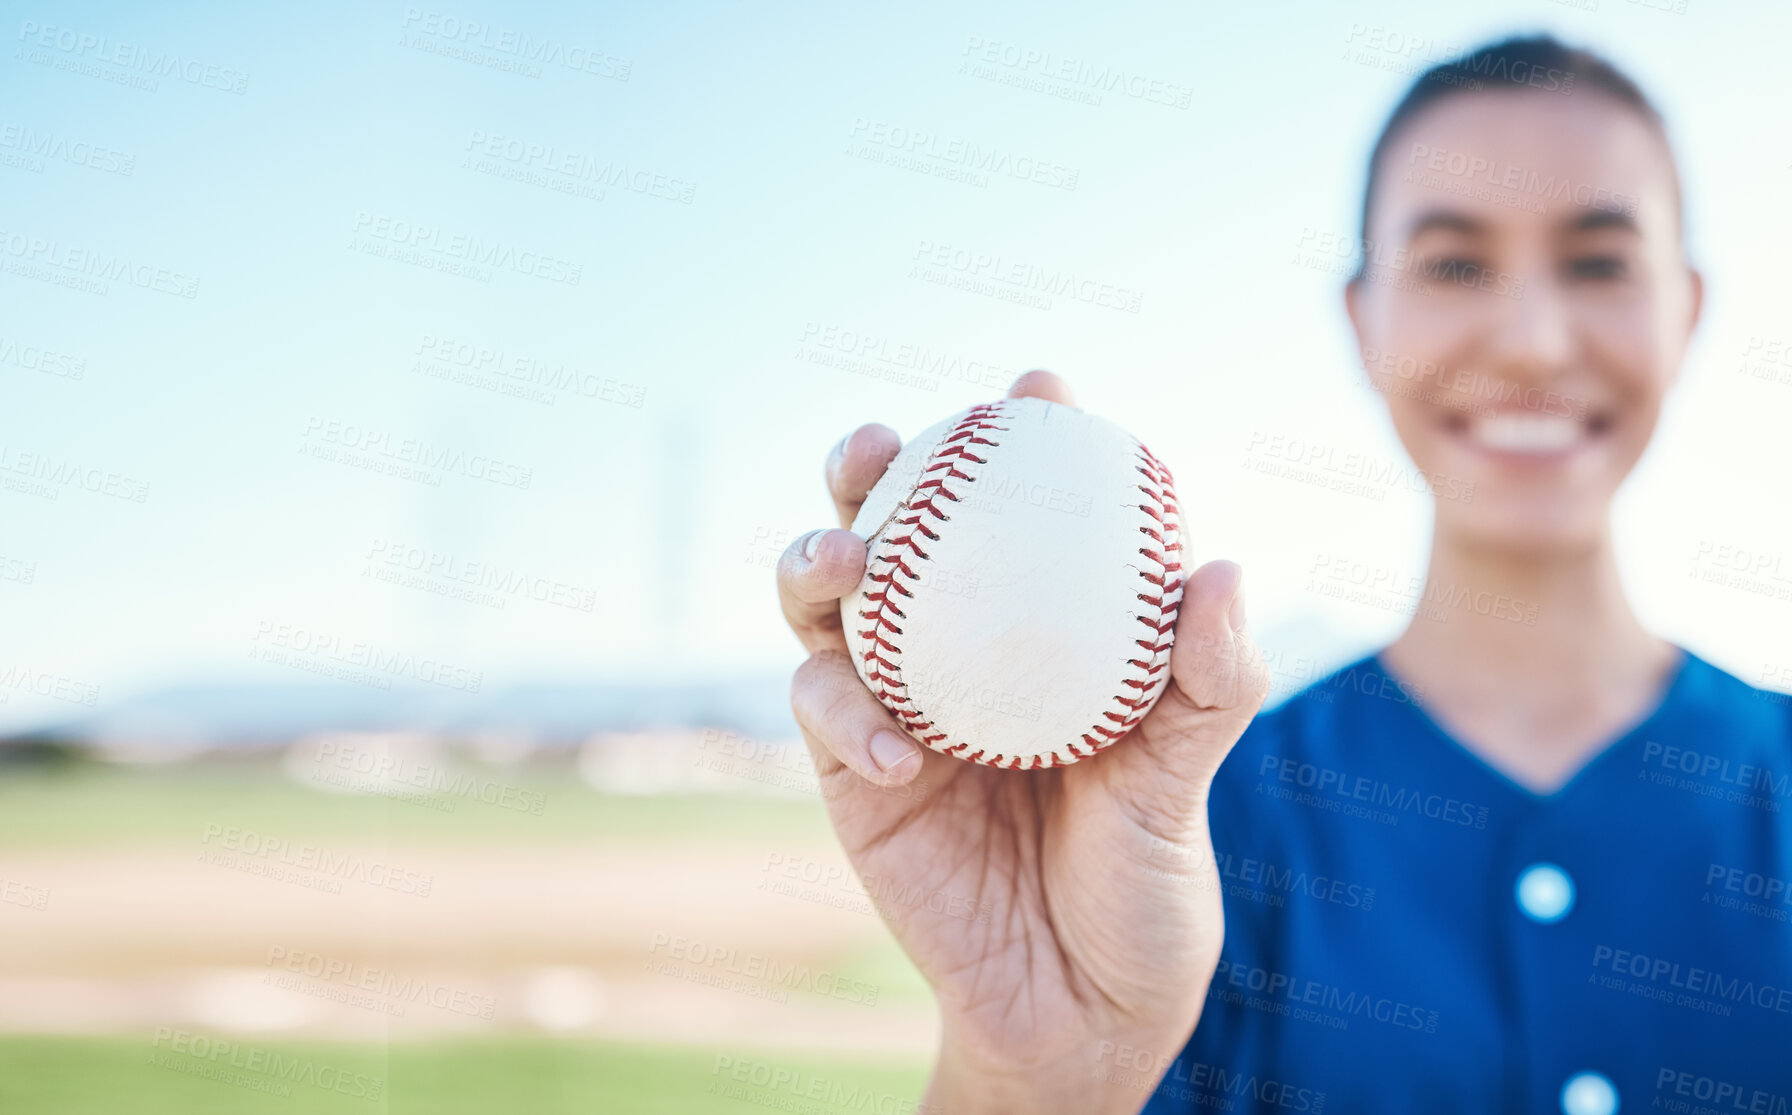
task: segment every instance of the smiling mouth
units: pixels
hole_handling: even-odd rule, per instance
[[[1445,424],[1451,434],[1481,452],[1502,457],[1542,460],[1564,457],[1602,437],[1612,426],[1611,416],[1605,413],[1589,413],[1584,418],[1508,411],[1497,411],[1481,415],[1450,414]]]

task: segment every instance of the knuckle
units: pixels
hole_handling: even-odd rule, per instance
[[[830,729],[849,719],[856,710],[863,695],[870,693],[852,671],[846,655],[838,650],[824,649],[813,654],[796,668],[792,683],[793,708],[800,708],[799,716],[805,716],[812,728]]]
[[[795,587],[804,576],[801,560],[801,548],[802,540],[798,539],[783,552],[776,566],[776,578],[781,587]]]
[[[834,677],[831,682],[831,695],[822,712],[825,722],[830,729],[843,736],[848,733],[853,722],[861,717],[865,711],[865,698],[869,693],[856,677]]]
[[[812,568],[817,577],[831,584],[842,583],[855,586],[865,573],[868,557],[868,551],[864,541],[849,531],[844,532],[850,540],[843,549],[838,544],[819,554]]]
[[[828,752],[835,760],[825,771],[818,768],[817,775],[819,794],[824,801],[831,802],[836,801],[857,790],[865,781],[858,773],[841,761],[830,751]]]
[[[817,696],[826,693],[820,680],[821,668],[817,664],[816,657],[811,657],[799,665],[793,674],[790,692],[791,708],[800,725],[808,728],[816,719]]]
[[[826,656],[826,651],[811,656],[798,665],[793,676],[792,687],[793,695],[802,695],[806,697],[815,693],[820,687],[827,668],[826,664],[823,660]]]

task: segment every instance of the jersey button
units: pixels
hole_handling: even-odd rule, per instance
[[[1575,890],[1573,881],[1561,867],[1552,863],[1536,863],[1525,869],[1518,878],[1515,893],[1517,904],[1526,916],[1541,924],[1552,924],[1567,916],[1575,902]]]
[[[1619,1108],[1619,1099],[1615,1086],[1605,1075],[1596,1072],[1584,1071],[1571,1076],[1563,1087],[1560,1098],[1561,1109],[1564,1115],[1615,1115]]]

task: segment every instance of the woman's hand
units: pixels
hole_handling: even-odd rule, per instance
[[[1113,748],[1069,767],[1027,772],[989,769],[915,745],[859,678],[848,656],[838,604],[865,572],[866,544],[848,530],[822,530],[798,539],[782,557],[777,576],[784,615],[811,655],[792,680],[792,707],[812,754],[836,834],[899,941],[933,988],[942,1011],[943,1041],[928,1099],[951,1113],[1024,1107],[1031,1111],[1138,1111],[1148,1094],[1102,1081],[1118,1048],[1152,1052],[1164,1067],[1191,1034],[1219,955],[1224,923],[1205,814],[1210,780],[1267,695],[1268,671],[1245,633],[1239,566],[1223,561],[1205,565],[1186,581],[1166,692],[1132,733]],[[827,479],[842,526],[849,526],[867,494],[900,448],[893,430],[867,424],[842,441],[826,462]],[[1019,379],[1009,394],[1072,403],[1067,386],[1051,373],[1031,372]]]

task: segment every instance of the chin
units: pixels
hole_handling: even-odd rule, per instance
[[[1440,500],[1438,526],[1482,548],[1515,556],[1566,557],[1588,553],[1600,547],[1606,535],[1606,500],[1570,497],[1568,493],[1552,493],[1539,500],[1535,494],[1501,492],[1478,486],[1474,501],[1446,508]]]
[[[1484,409],[1478,414],[1450,411],[1410,414],[1414,436],[1405,440],[1421,468],[1439,479],[1438,526],[1462,538],[1499,551],[1539,555],[1582,553],[1600,544],[1605,536],[1611,497],[1634,458],[1620,408],[1589,405],[1573,416],[1506,409]],[[1461,498],[1450,498],[1446,492],[1461,492]]]

